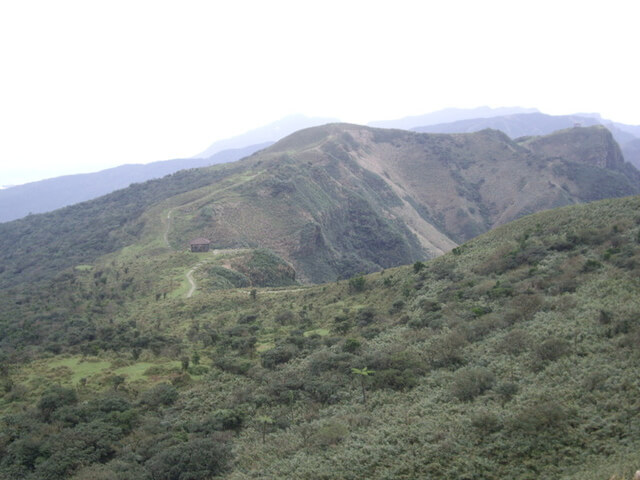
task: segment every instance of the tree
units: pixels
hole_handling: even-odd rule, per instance
[[[116,375],[112,378],[113,386],[114,390],[117,391],[120,386],[125,382],[125,377],[120,375]],[[86,383],[86,378],[85,381]]]
[[[72,389],[64,388],[60,386],[54,386],[44,393],[40,399],[37,405],[38,410],[40,411],[45,421],[48,422],[53,412],[62,406],[75,404],[77,400],[76,392]]]
[[[352,292],[363,292],[366,286],[366,280],[362,275],[358,275],[360,276],[353,277],[349,279],[349,290]]]
[[[182,370],[186,371],[187,370],[189,366],[190,360],[188,356],[183,356],[181,359]]]
[[[267,426],[273,424],[274,420],[270,417],[265,415],[261,415],[257,417],[257,422],[261,425],[262,439],[263,444],[265,443]]]
[[[353,374],[359,376],[361,385],[363,403],[366,403],[366,382],[368,379],[375,371],[367,369],[369,368],[367,366],[362,369],[354,368],[351,369]]]

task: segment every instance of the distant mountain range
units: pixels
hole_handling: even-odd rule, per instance
[[[298,130],[335,121],[331,118],[311,118],[301,115],[292,115],[270,124],[231,138],[218,141],[196,156],[189,158],[161,161],[145,164],[123,165],[93,173],[62,176],[17,186],[7,186],[0,189],[0,223],[20,218],[31,213],[43,213],[101,196],[134,183],[161,177],[183,169],[194,168],[235,161],[251,154]]]
[[[229,139],[217,141],[196,157],[156,162],[145,165],[124,165],[94,173],[64,176],[32,183],[0,189],[0,222],[6,222],[33,213],[42,213],[97,197],[137,182],[141,182],[173,173],[179,170],[235,161],[253,153],[298,130],[331,122],[331,118],[311,118],[300,115],[294,115]],[[371,126],[383,126],[387,128],[413,129],[420,132],[449,133],[473,132],[491,128],[503,131],[512,138],[530,135],[542,135],[577,124],[588,126],[601,124],[606,126],[620,145],[625,159],[640,168],[640,127],[617,123],[602,119],[599,114],[587,113],[563,116],[553,116],[540,113],[536,110],[517,107],[494,108],[480,107],[473,109],[447,109],[423,115],[394,120],[371,122]]]
[[[255,129],[234,137],[214,142],[205,150],[194,157],[206,158],[222,150],[242,148],[248,145],[270,142],[272,143],[296,131],[307,128],[339,121],[335,118],[309,117],[297,114],[285,117],[277,121]]]
[[[467,133],[479,131],[488,128],[500,130],[512,138],[534,135],[545,135],[561,129],[569,128],[578,125],[585,126],[602,125],[609,129],[620,146],[626,160],[640,169],[640,127],[622,124],[603,119],[597,114],[582,114],[559,116],[553,116],[537,112],[535,113],[522,113],[481,118],[467,118],[447,123],[415,125],[409,128],[415,131],[429,133]]]
[[[450,108],[422,115],[405,117],[400,119],[391,120],[373,121],[367,125],[380,128],[394,128],[408,130],[421,126],[453,122],[468,119],[487,118],[517,114],[538,112],[538,110],[533,108],[511,107],[504,107],[494,108],[484,106],[470,109]]]
[[[183,169],[194,168],[235,161],[271,144],[273,142],[246,146],[242,148],[223,150],[207,158],[192,158],[161,161],[145,164],[128,164],[92,173],[63,176],[6,188],[0,190],[0,222],[5,222],[23,217],[31,213],[43,213],[98,197],[128,186],[133,183],[146,181],[155,178],[159,178]]]

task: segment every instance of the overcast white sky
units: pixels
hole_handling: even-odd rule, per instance
[[[9,0],[0,2],[0,186],[66,174],[93,171],[117,165],[192,156],[212,143],[295,113],[333,117],[357,123],[421,114],[448,107],[507,106],[535,107],[546,113],[565,114],[588,110],[623,123],[640,124],[640,69],[638,61],[640,1],[623,1],[515,1],[370,1],[165,1]]]

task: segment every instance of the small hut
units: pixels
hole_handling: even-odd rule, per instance
[[[208,252],[209,250],[211,241],[205,238],[196,238],[190,242],[191,252]]]

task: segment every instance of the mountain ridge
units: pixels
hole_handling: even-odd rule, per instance
[[[583,114],[553,116],[539,112],[490,117],[492,118],[467,118],[453,122],[412,127],[411,130],[427,133],[469,133],[487,128],[500,129],[512,138],[535,135],[547,135],[555,131],[573,127],[574,125],[587,126],[603,125],[610,130],[622,149],[625,159],[636,167],[640,169],[640,156],[637,152],[638,135],[640,135],[640,127],[622,124],[603,119],[600,115],[587,116]]]
[[[167,214],[171,212],[171,229],[165,234],[173,250],[182,251],[194,237],[210,238],[214,249],[268,248],[294,267],[299,280],[316,283],[435,257],[483,232],[529,213],[559,206],[640,192],[638,172],[607,163],[607,154],[619,159],[619,149],[609,132],[597,126],[558,133],[550,144],[538,152],[528,146],[540,144],[529,138],[516,142],[498,130],[487,130],[472,134],[424,134],[402,130],[379,129],[347,124],[330,124],[299,131],[263,150],[232,164],[179,172],[167,178],[147,182],[73,207],[0,225],[1,284],[16,277],[33,280],[49,276],[65,267],[86,263],[131,244],[164,255],[168,251],[163,238]],[[590,164],[577,158],[565,159],[574,147],[566,147],[563,140],[579,134],[590,140],[598,156]]]
[[[263,143],[236,149],[220,151],[208,158],[190,158],[159,161],[146,164],[127,164],[91,173],[62,176],[10,187],[0,190],[0,223],[17,219],[29,214],[43,213],[98,197],[128,186],[133,183],[141,182],[171,174],[179,170],[202,167],[235,161],[270,145],[270,143]]]

